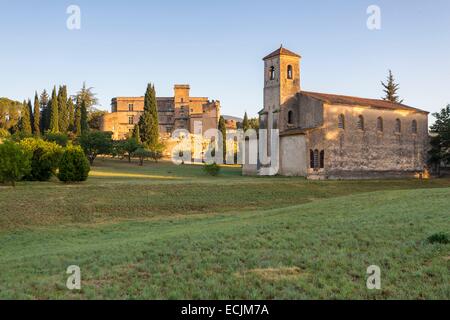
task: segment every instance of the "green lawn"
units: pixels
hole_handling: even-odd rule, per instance
[[[241,177],[239,168],[225,168],[219,177],[207,177],[199,166],[177,166],[167,163],[155,164],[149,163],[142,167],[122,161],[97,159],[87,183],[67,185],[54,181],[46,183],[19,183],[17,188],[0,187],[0,299],[16,298],[37,299],[167,299],[259,299],[368,298],[379,299],[450,298],[450,244],[428,244],[427,237],[438,232],[450,233],[450,180],[318,181],[281,177]],[[369,291],[366,287],[366,268],[372,264],[380,266],[382,273],[382,291]],[[72,292],[65,287],[68,265],[80,265],[82,274],[82,291]]]

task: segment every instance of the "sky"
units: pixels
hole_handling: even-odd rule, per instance
[[[421,1],[413,0],[317,0],[313,1],[291,0],[268,1],[264,0],[189,0],[113,0],[0,0],[0,96],[20,100],[33,97],[35,91],[50,90],[55,85],[66,84],[72,95],[82,86],[83,81],[97,93],[101,109],[110,111],[110,100],[116,96],[143,96],[147,83],[154,82],[158,96],[173,96],[173,84],[191,84],[191,96],[202,96],[221,101],[223,115],[242,116],[245,112],[254,117],[263,105],[263,57],[282,45],[301,55],[301,85],[303,90],[375,98],[379,98],[383,95],[381,83],[391,68],[400,87],[399,93],[405,104],[435,113],[450,102],[450,0]],[[67,8],[71,5],[78,5],[81,11],[80,30],[67,29]],[[367,26],[368,15],[367,8],[376,4],[381,10],[381,30],[370,30]]]

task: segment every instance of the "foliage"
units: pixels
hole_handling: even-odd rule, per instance
[[[137,123],[134,127],[132,134],[132,137],[139,143],[141,143],[141,138],[139,125]]]
[[[31,154],[22,148],[17,144],[11,141],[4,141],[0,146],[0,182],[4,183],[8,182],[15,186],[15,182],[21,179],[30,172],[31,168],[30,162]]]
[[[68,146],[65,150],[62,156],[59,167],[58,177],[60,181],[67,182],[79,182],[84,181],[87,179],[90,169],[89,163],[81,147],[77,146]]]
[[[221,133],[222,134],[223,154],[223,163],[226,163],[227,145],[227,136],[226,125],[225,120],[223,116],[220,116],[218,125],[218,129]]]
[[[72,132],[74,131],[75,117],[75,107],[73,101],[71,97],[69,97],[67,102],[68,116],[68,131]]]
[[[450,242],[450,237],[448,234],[441,232],[440,233],[436,233],[428,237],[427,240],[429,243],[434,244],[438,243],[441,244],[449,244]]]
[[[51,106],[49,96],[46,90],[44,89],[40,96],[41,115],[40,118],[40,130],[41,132],[45,132],[49,130],[50,126],[50,110]]]
[[[132,155],[133,155],[133,157],[139,158],[139,162],[140,166],[142,166],[144,162],[144,160],[151,157],[152,156],[152,152],[149,150],[140,147],[134,151]]]
[[[101,130],[101,120],[104,115],[108,113],[106,111],[98,110],[93,109],[88,115],[88,127],[93,130]]]
[[[34,105],[33,127],[33,133],[37,136],[41,135],[40,134],[40,103],[39,98],[37,92],[35,92]]]
[[[131,158],[133,154],[141,145],[133,138],[129,138],[126,140],[121,141],[121,149],[124,153],[124,154],[128,159],[129,162],[131,162]]]
[[[0,139],[5,138],[11,137],[9,136],[11,135],[9,131],[3,128],[0,128]]]
[[[81,134],[85,134],[89,131],[88,116],[87,106],[85,101],[83,100],[82,99],[79,103],[80,122]]]
[[[206,173],[212,176],[217,176],[220,172],[221,169],[220,166],[215,163],[211,163],[213,164],[205,164],[203,168]]]
[[[47,132],[44,136],[44,140],[51,142],[53,142],[63,147],[66,147],[69,139],[67,134],[61,133],[57,133]]]
[[[93,87],[86,87],[86,83],[84,81],[82,87],[77,93],[74,98],[77,102],[77,104],[81,105],[82,101],[84,104],[84,108],[86,108],[86,113],[94,106],[98,104],[98,100],[96,97],[96,93],[93,92]]]
[[[22,103],[5,98],[0,98],[0,128],[8,130],[12,133],[16,132],[18,128],[18,124],[20,119],[19,112],[22,107]]]
[[[102,154],[106,155],[111,153],[112,147],[112,133],[110,132],[91,131],[91,132],[84,133],[80,138],[79,136],[78,142],[83,150],[89,161],[91,165],[92,165],[97,156]]]
[[[155,89],[153,85],[148,84],[145,96],[144,105],[144,111],[140,118],[139,123],[139,129],[142,143],[143,143],[150,149],[157,145],[159,141],[159,125],[156,95]]]
[[[395,83],[395,80],[391,70],[389,70],[389,74],[387,78],[387,83],[381,82],[384,89],[385,97],[384,95],[383,100],[389,101],[395,103],[403,103],[403,99],[402,101],[397,94],[397,93],[399,89],[399,85]]]
[[[59,87],[57,99],[58,103],[58,114],[59,118],[58,123],[60,132],[65,133],[68,131],[69,125],[69,114],[67,106],[68,95],[67,94],[67,86],[64,85]]]
[[[28,103],[25,100],[22,106],[22,108],[20,122],[20,131],[25,135],[31,135],[32,133],[31,118],[30,111]]]
[[[56,87],[54,87],[52,93],[52,97],[50,101],[50,122],[49,128],[50,132],[54,133],[58,133],[59,131],[59,116],[58,101],[56,91]]]
[[[242,124],[242,128],[244,131],[245,133],[250,127],[249,121],[248,117],[247,112],[245,112]]]
[[[81,123],[81,107],[78,101],[75,107],[74,126],[73,130],[76,135],[79,136],[82,134]]]
[[[435,123],[430,127],[431,131],[434,135],[431,139],[431,149],[429,152],[429,164],[434,166],[436,171],[439,172],[440,164],[449,165],[450,163],[450,104],[437,113],[432,114],[436,119]]]
[[[257,118],[253,118],[249,119],[249,128],[253,129],[257,131],[259,130],[259,118],[255,117]]]
[[[53,142],[45,141],[41,139],[31,138],[26,138],[19,143],[21,147],[32,155],[31,162],[31,172],[25,176],[23,180],[36,181],[48,181],[51,177],[51,175],[56,173],[63,151],[63,148],[59,145]]]

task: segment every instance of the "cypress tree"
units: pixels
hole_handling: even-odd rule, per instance
[[[33,111],[33,107],[32,103],[30,99],[28,99],[27,106],[28,104],[28,109],[30,121],[30,124],[33,135],[34,133],[34,120]]]
[[[34,105],[34,115],[33,122],[34,134],[37,136],[41,135],[40,134],[40,103],[37,92],[35,92]]]
[[[72,98],[69,97],[67,102],[68,116],[68,129],[69,131],[73,131],[74,130],[75,116],[75,110],[74,104]]]
[[[59,133],[59,118],[58,101],[56,91],[56,87],[54,87],[52,92],[52,96],[50,106],[50,121],[49,130],[53,133]]]
[[[21,116],[20,125],[20,130],[23,134],[30,135],[32,134],[31,119],[29,109],[29,105],[25,100],[23,103]]]
[[[88,119],[87,108],[85,100],[82,99],[80,105],[80,122],[81,134],[83,134],[89,131]]]
[[[73,127],[74,133],[78,136],[82,135],[81,134],[81,108],[79,104],[78,102],[75,108],[74,125],[74,129]]]
[[[67,88],[64,84],[64,86],[60,86],[58,92],[58,112],[59,120],[58,118],[59,131],[62,133],[66,133],[68,129],[69,125],[67,102]]]
[[[132,136],[139,144],[141,143],[141,139],[139,126],[140,125],[136,124],[133,130],[133,134]]]
[[[225,120],[223,116],[220,116],[219,120],[218,129],[221,133],[223,138],[222,144],[223,142],[223,160],[225,164],[226,162],[226,155],[227,151],[226,140],[226,125]]]
[[[145,96],[144,105],[144,112],[141,116],[139,122],[141,141],[150,149],[154,149],[157,147],[159,140],[159,126],[157,105],[155,88],[150,84],[148,84]]]
[[[50,121],[49,112],[49,97],[47,91],[44,89],[40,96],[41,113],[40,122],[40,126],[41,132],[46,132],[49,128],[49,119]]]
[[[389,74],[387,78],[387,83],[381,82],[384,89],[385,97],[384,95],[383,100],[389,101],[395,103],[403,103],[403,99],[402,101],[397,94],[397,93],[399,89],[399,84],[395,84],[395,80],[391,70],[389,70]]]
[[[250,127],[249,121],[248,118],[247,112],[245,112],[243,121],[242,126],[245,133]]]

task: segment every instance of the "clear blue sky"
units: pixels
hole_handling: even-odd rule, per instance
[[[400,93],[406,104],[434,112],[450,103],[450,0],[421,1],[413,0],[304,1],[296,0],[263,1],[163,0],[148,1],[140,0],[70,0],[0,0],[0,37],[2,46],[0,52],[0,95],[19,100],[33,96],[35,90],[49,89],[56,84],[67,84],[71,93],[79,89],[84,81],[98,94],[102,109],[109,110],[111,97],[143,95],[147,82],[154,82],[159,96],[171,96],[174,83],[190,83],[192,95],[203,96],[221,100],[224,114],[240,116],[247,110],[253,116],[262,106],[263,68],[261,57],[278,48],[280,44],[302,55],[302,88],[306,90],[378,98],[383,94],[380,81],[385,79],[387,70],[391,68],[401,86]],[[66,28],[66,9],[71,4],[78,4],[82,10],[81,30],[71,31]],[[375,4],[381,8],[382,20],[381,31],[371,31],[366,28],[367,6]]]

